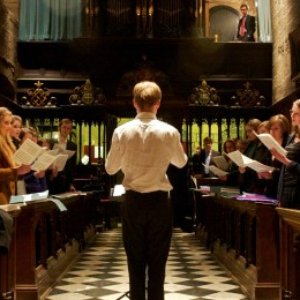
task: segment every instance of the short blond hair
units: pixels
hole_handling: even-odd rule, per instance
[[[160,102],[161,101],[162,93],[160,88],[155,82],[147,81],[137,83],[134,87],[133,92],[133,96],[134,100],[138,106],[142,109],[146,107],[151,107]]]
[[[12,118],[11,123],[12,125],[15,121],[19,121],[22,125],[23,120],[22,119],[19,115],[12,115]]]
[[[8,109],[5,107],[0,107],[0,122],[2,122],[4,118],[4,117],[8,115],[8,116],[12,117],[12,112]],[[2,136],[1,132],[0,130],[0,135]]]
[[[300,99],[298,99],[294,101],[293,104],[297,105],[299,109],[300,107]]]
[[[8,109],[5,107],[0,107],[0,120],[1,122],[5,115],[7,115],[12,116],[12,112]]]

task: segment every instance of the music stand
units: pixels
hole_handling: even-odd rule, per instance
[[[129,298],[129,291],[126,292],[118,298],[115,300],[119,300],[124,298],[125,297]]]

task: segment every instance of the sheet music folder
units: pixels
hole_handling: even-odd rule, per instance
[[[21,195],[15,195],[17,196],[12,195],[10,198],[10,204],[23,203],[29,202],[31,201],[42,200],[47,198],[49,194],[49,191],[47,190],[43,192],[29,194]]]
[[[14,204],[21,203],[25,204],[29,202],[40,200],[45,200],[53,202],[60,211],[66,211],[67,209],[65,205],[58,199],[48,198],[49,194],[49,191],[47,190],[43,192],[29,194],[13,196],[10,197],[10,204]]]

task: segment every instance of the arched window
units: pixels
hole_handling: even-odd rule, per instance
[[[19,40],[55,40],[72,39],[81,36],[82,26],[82,0],[20,0],[20,13],[19,36]]]
[[[231,41],[235,39],[237,31],[237,26],[239,18],[239,12],[234,9],[230,7],[226,6],[217,6],[210,9],[209,14],[210,25],[209,34],[212,37],[217,34],[218,36],[218,40],[223,42],[227,41]]]

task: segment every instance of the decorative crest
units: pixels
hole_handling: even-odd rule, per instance
[[[206,80],[202,80],[201,84],[197,87],[193,88],[192,93],[189,98],[189,104],[204,105],[219,105],[220,103],[220,98],[218,94],[216,89],[211,87],[208,85]]]
[[[91,79],[87,79],[85,83],[81,86],[80,87],[78,86],[74,88],[73,92],[70,96],[69,98],[69,102],[73,105],[100,105],[105,103],[106,102],[106,98],[101,88],[94,88],[90,80]]]
[[[231,99],[233,103],[233,105],[238,106],[248,107],[253,106],[260,106],[265,104],[265,98],[262,94],[261,96],[258,90],[251,88],[252,84],[248,81],[243,84],[245,88],[243,89],[238,89],[236,92],[236,96],[232,96]]]
[[[21,104],[26,106],[41,107],[47,107],[45,106],[51,107],[56,106],[56,97],[50,97],[50,92],[47,88],[43,88],[44,83],[38,81],[33,84],[37,87],[36,88],[32,88],[27,90],[27,95],[22,96]]]

